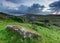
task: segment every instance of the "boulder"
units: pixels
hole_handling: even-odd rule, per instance
[[[24,38],[36,38],[41,37],[41,35],[32,29],[30,29],[20,26],[12,25],[8,25],[7,28],[8,29],[17,33],[23,37]]]

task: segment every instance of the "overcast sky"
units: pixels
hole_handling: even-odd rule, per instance
[[[7,11],[11,11],[10,14],[13,10],[14,11],[16,12],[17,10],[17,12],[22,10],[23,8],[21,10],[21,5],[25,5],[23,6],[27,9],[24,9],[24,10],[28,9],[25,7],[30,7],[34,5],[32,4],[37,4],[37,3],[41,5],[44,5],[46,7],[42,10],[45,11],[49,11],[46,9],[49,9],[49,4],[55,1],[59,1],[57,0],[0,0],[0,11],[5,11],[5,9],[7,13]]]

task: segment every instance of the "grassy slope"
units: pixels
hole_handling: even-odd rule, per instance
[[[36,39],[28,39],[30,40],[27,39],[23,40],[19,35],[8,30],[6,30],[6,26],[10,24],[17,25],[21,25],[27,28],[32,28],[32,29],[36,28],[37,29],[37,33],[38,32],[42,35],[44,40],[42,40],[46,42],[44,43],[60,43],[60,29],[59,31],[60,27],[57,27],[52,25],[48,28],[40,26],[35,26],[31,24],[21,23],[19,23],[10,19],[0,19],[0,43],[38,43],[36,42],[40,43],[41,42]]]

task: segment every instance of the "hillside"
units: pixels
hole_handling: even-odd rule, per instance
[[[26,23],[22,23],[17,21],[15,17],[15,19],[10,18],[6,18],[6,15],[4,16],[3,15],[1,16],[0,17],[4,17],[4,18],[0,18],[0,43],[38,43],[36,42],[40,43],[60,43],[60,27],[59,27],[52,25],[47,27],[39,25],[40,26],[38,26],[34,24]],[[6,29],[7,24],[8,25],[20,25],[27,28],[30,28],[36,31],[40,34],[42,35],[43,39],[42,40],[32,39],[34,38],[30,39],[23,39],[20,37],[21,36],[16,33],[14,33],[11,31]],[[20,18],[19,21],[21,21]],[[42,41],[43,41],[44,42],[42,42]]]
[[[44,22],[46,20],[50,21],[51,24],[55,24],[59,26],[60,26],[60,15],[55,15],[51,14],[47,15],[43,15],[39,14],[40,15],[36,14],[25,14],[24,18],[25,16],[25,21],[29,21],[27,22],[31,21],[35,21]]]

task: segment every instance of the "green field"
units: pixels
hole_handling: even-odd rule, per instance
[[[60,27],[59,27],[52,25],[48,27],[40,26],[35,25],[27,23],[22,23],[15,21],[11,19],[7,19],[3,18],[5,19],[0,19],[0,43],[56,43],[60,43]],[[31,38],[33,39],[22,39],[21,36],[16,33],[13,33],[13,32],[6,29],[7,24],[8,25],[20,25],[27,28],[32,28],[33,29],[42,35],[43,39],[39,40],[35,39]],[[42,41],[43,41],[44,42],[42,42]]]

